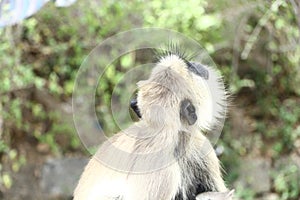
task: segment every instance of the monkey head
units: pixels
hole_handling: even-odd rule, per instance
[[[153,69],[149,78],[146,80],[141,81],[137,84],[139,89],[137,96],[137,99],[131,102],[131,106],[137,115],[153,125],[162,126],[179,126],[178,129],[190,127],[191,126],[199,128],[203,130],[209,130],[214,121],[222,116],[222,107],[225,103],[226,97],[222,89],[221,80],[220,82],[221,77],[216,71],[199,63],[188,61],[185,57],[178,53],[169,52],[160,57],[159,61]],[[210,83],[214,83],[213,88]]]

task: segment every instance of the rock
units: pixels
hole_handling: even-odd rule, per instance
[[[52,159],[47,161],[44,165],[42,169],[42,175],[40,183],[41,188],[44,194],[47,194],[51,200],[51,198],[58,198],[56,197],[62,198],[71,197],[83,170],[89,159],[81,158],[65,158],[63,159]]]
[[[261,158],[245,158],[243,159],[242,159],[240,163],[241,163],[239,171],[239,177],[235,184],[236,188],[240,187],[244,188],[248,188],[252,190],[256,193],[262,193],[269,192],[271,188],[271,179],[269,175],[269,173],[271,170],[271,161],[267,159]]]

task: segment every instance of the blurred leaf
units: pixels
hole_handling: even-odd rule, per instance
[[[127,54],[123,56],[122,56],[120,60],[121,64],[121,66],[125,68],[125,69],[131,67],[132,67],[132,66],[134,63],[134,58],[132,54]]]
[[[6,173],[5,172],[2,176],[2,180],[5,187],[9,189],[11,188],[12,184],[12,179],[10,175]]]
[[[220,21],[221,21],[218,16],[214,15],[204,15],[202,16],[198,19],[196,24],[196,28],[200,30],[206,30],[211,27],[214,26],[220,26]]]

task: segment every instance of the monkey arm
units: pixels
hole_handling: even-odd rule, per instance
[[[212,200],[232,200],[232,199],[234,195],[235,190],[234,189],[229,191],[223,192],[208,192],[202,193],[198,195],[197,194],[196,200],[209,200],[207,199]]]

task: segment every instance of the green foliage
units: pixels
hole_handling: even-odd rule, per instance
[[[178,31],[200,42],[201,45],[205,48],[211,53],[215,52],[213,43],[221,41],[221,34],[223,27],[221,26],[222,22],[222,16],[215,10],[209,6],[209,2],[204,0],[190,0],[186,1],[174,0],[176,1],[169,0],[165,1],[153,0],[155,1],[148,2],[146,8],[142,11],[144,18],[144,26],[149,27],[159,27],[166,28]]]
[[[258,132],[262,133],[265,138],[269,140],[274,141],[272,147],[273,151],[273,155],[275,158],[279,156],[284,153],[290,153],[294,148],[294,141],[300,137],[299,128],[299,124],[298,124],[300,117],[300,112],[299,108],[298,103],[295,99],[286,99],[283,103],[275,102],[271,105],[274,105],[276,109],[271,110],[271,115],[275,118],[273,121],[277,120],[277,123],[269,123],[267,124],[262,122],[258,122],[256,127]],[[276,97],[272,100],[276,99]]]
[[[295,200],[299,198],[300,192],[300,172],[298,167],[295,163],[291,165],[282,166],[280,170],[273,173],[275,191],[279,193],[280,195],[280,200]]]
[[[236,188],[236,194],[235,192],[236,198],[237,198],[245,200],[251,200],[255,199],[255,193],[250,189],[239,187]]]
[[[18,172],[20,168],[26,164],[26,159],[24,155],[19,155],[17,151],[15,149],[11,148],[9,144],[7,144],[2,140],[0,140],[0,155],[2,155],[3,159],[10,163],[10,167],[12,172]],[[13,183],[11,176],[11,173],[8,171],[4,170],[4,166],[1,162],[0,167],[0,185],[3,185],[5,188],[10,189]]]

